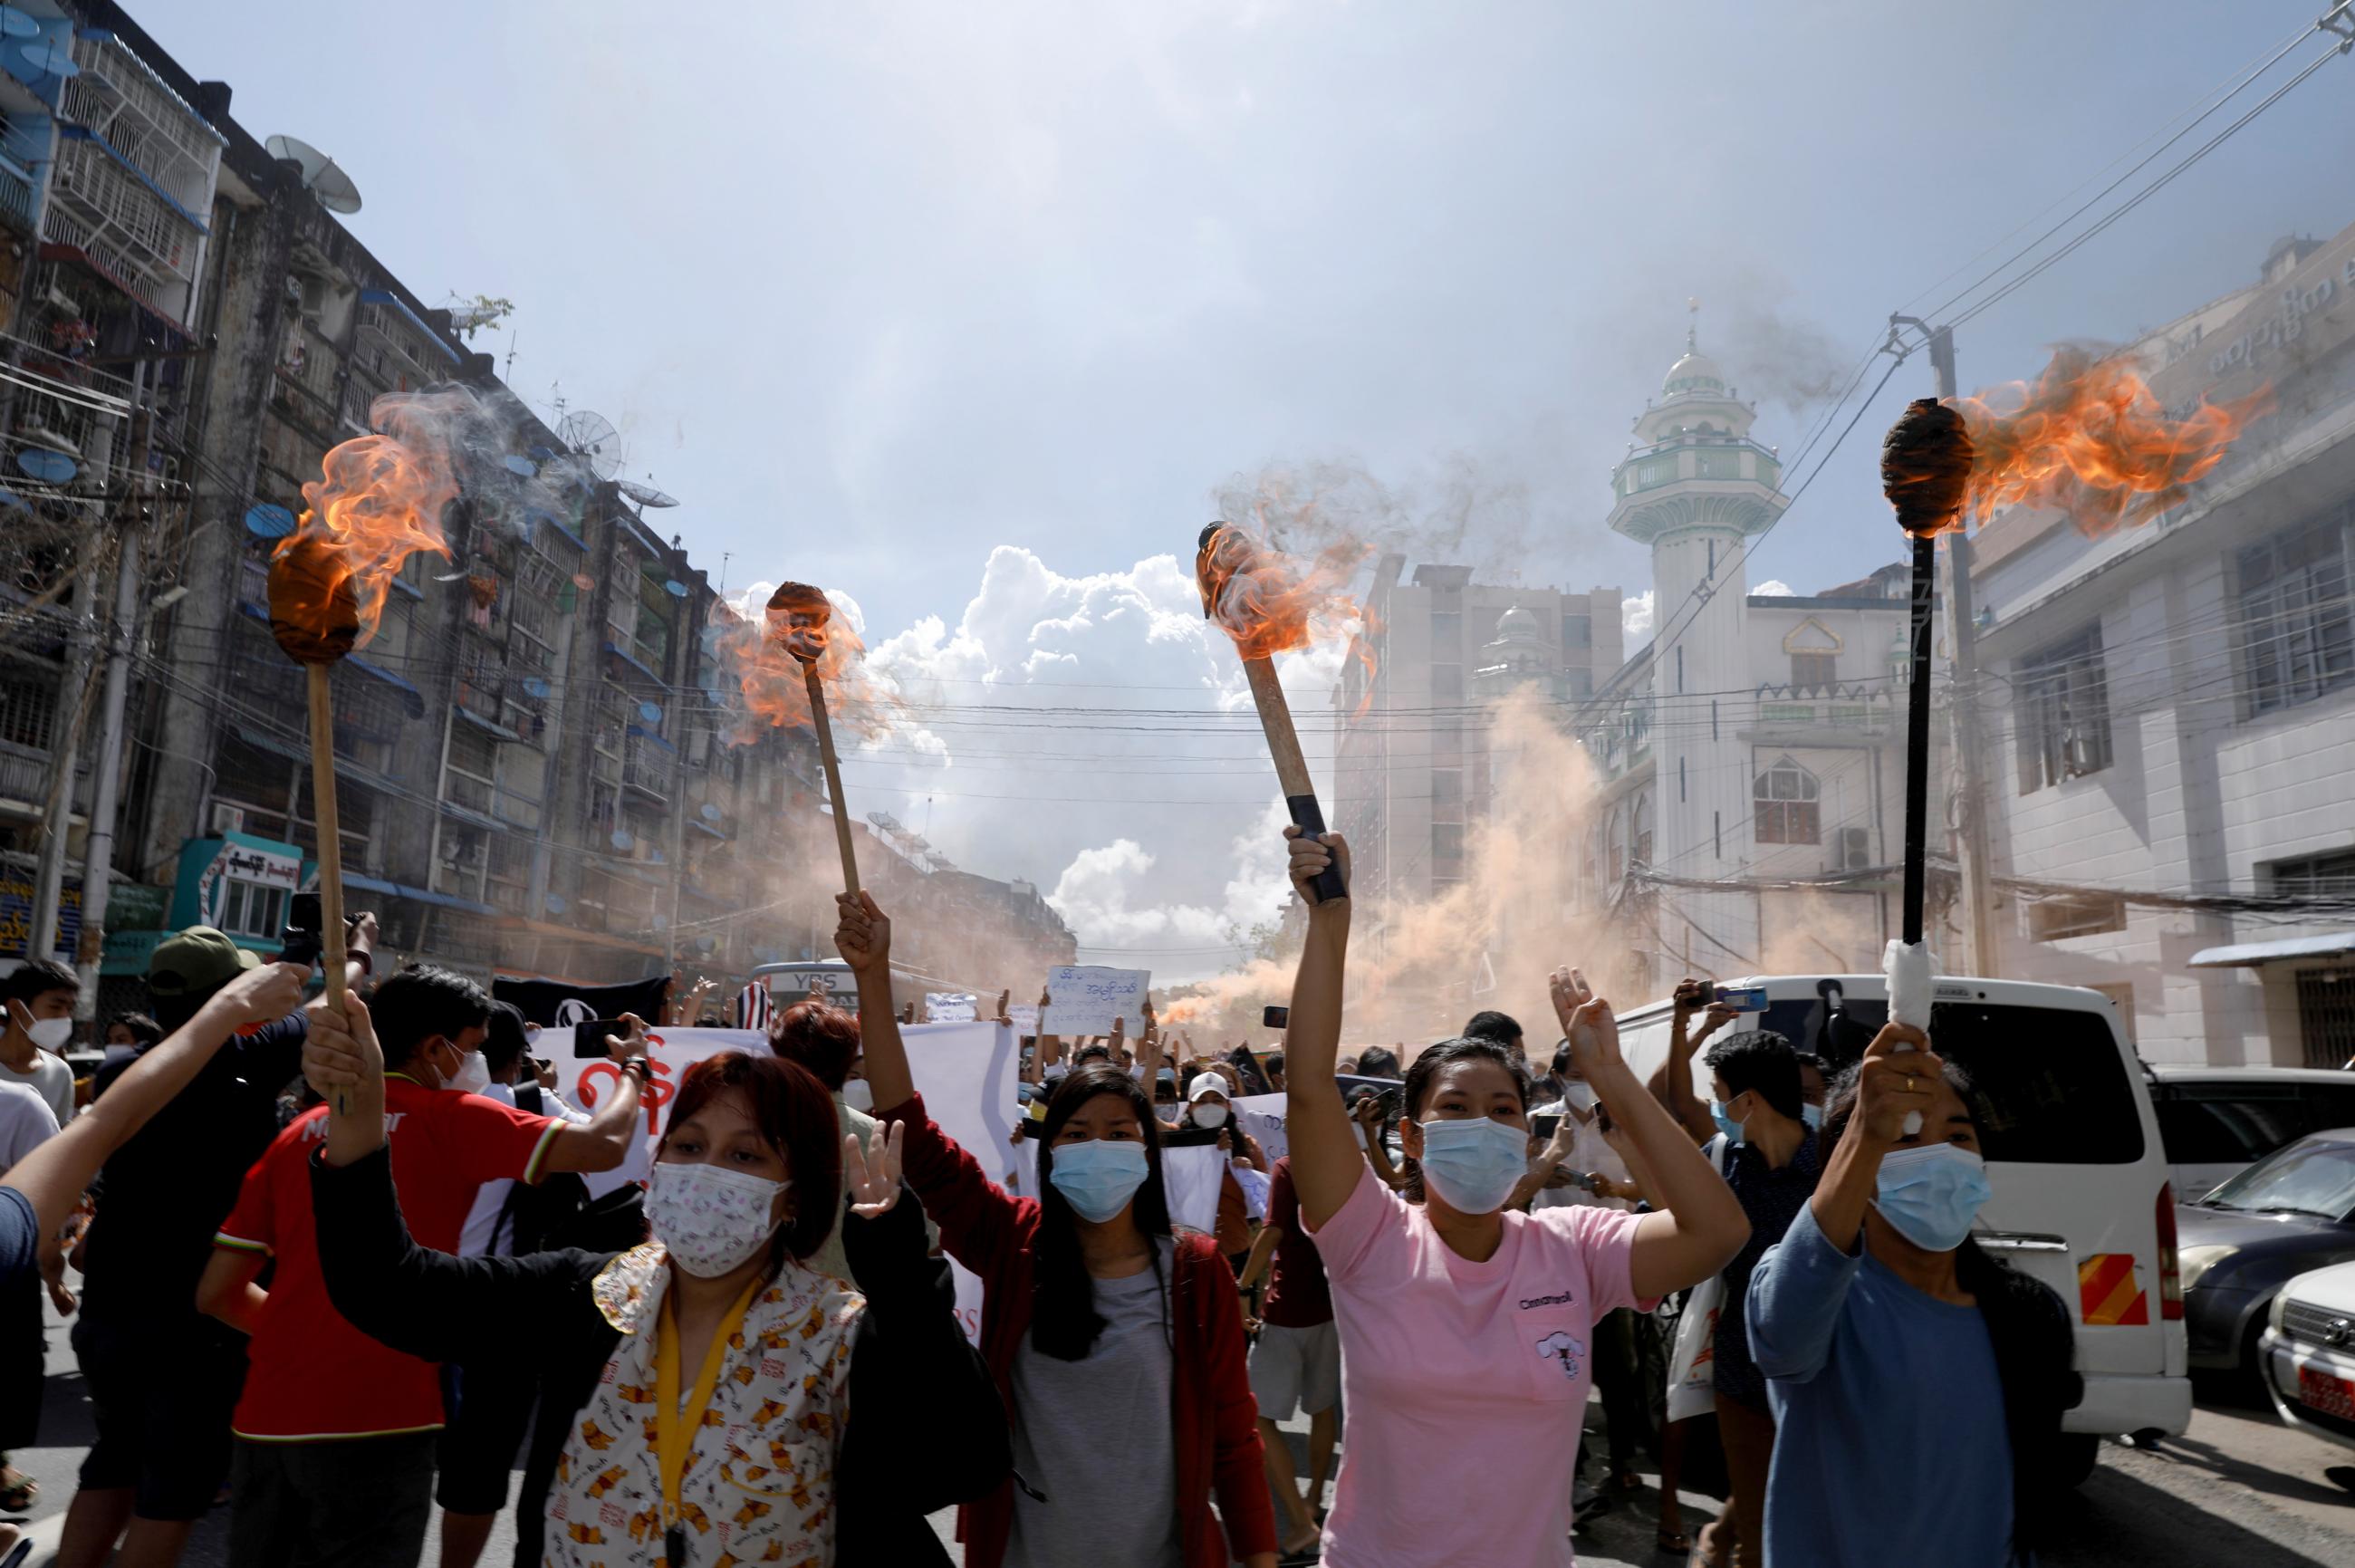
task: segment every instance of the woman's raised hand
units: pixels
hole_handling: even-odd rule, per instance
[[[1566,966],[1557,969],[1550,979],[1550,991],[1563,1036],[1569,1042],[1573,1062],[1591,1083],[1603,1069],[1624,1065],[1614,1016],[1607,1000],[1597,996],[1579,970]]]
[[[874,1220],[894,1208],[900,1195],[904,1123],[878,1124],[864,1152],[856,1135],[845,1136],[842,1162],[853,1215]]]

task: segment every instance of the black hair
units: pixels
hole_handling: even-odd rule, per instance
[[[1525,1062],[1512,1052],[1508,1044],[1489,1038],[1462,1037],[1425,1048],[1408,1069],[1401,1093],[1400,1120],[1419,1119],[1442,1069],[1466,1060],[1483,1060],[1496,1062],[1510,1075],[1525,1113],[1533,1083]],[[1424,1200],[1424,1189],[1418,1160],[1405,1157],[1401,1168],[1404,1179],[1403,1195],[1417,1204]]]
[[[1109,1063],[1113,1057],[1108,1046],[1099,1043],[1081,1047],[1073,1054],[1073,1065],[1091,1061],[1098,1061]]]
[[[524,1015],[517,1006],[508,1002],[495,1000],[490,1003],[486,1035],[482,1051],[493,1077],[497,1078],[516,1066],[526,1051],[528,1043]]]
[[[1794,1121],[1802,1119],[1803,1092],[1796,1057],[1787,1039],[1771,1030],[1753,1029],[1736,1032],[1711,1047],[1703,1060],[1709,1070],[1721,1079],[1732,1096],[1755,1091],[1777,1113]]]
[[[475,982],[452,970],[421,964],[405,968],[378,983],[368,1003],[387,1072],[405,1068],[427,1040],[440,1036],[454,1041],[468,1029],[486,1026],[491,1009],[491,998]]]
[[[1260,1060],[1263,1072],[1279,1073],[1284,1071],[1285,1064],[1283,1051],[1271,1051],[1262,1053]]]
[[[1509,1016],[1495,1010],[1484,1010],[1476,1013],[1464,1025],[1461,1032],[1462,1038],[1488,1040],[1509,1045],[1521,1040],[1524,1032],[1518,1022]]]
[[[25,961],[13,972],[0,981],[0,998],[29,1005],[39,997],[58,991],[64,991],[79,995],[81,984],[74,969],[54,959],[43,958]]]
[[[131,1033],[138,1047],[144,1048],[160,1042],[165,1036],[165,1030],[155,1019],[145,1014],[133,1011],[118,1014],[108,1019],[101,1036],[119,1024]]]
[[[1998,1365],[2012,1463],[2013,1548],[2023,1561],[2047,1545],[2075,1496],[2062,1446],[2062,1414],[2083,1400],[2083,1381],[2074,1364],[2076,1346],[2073,1321],[2064,1302],[2051,1288],[1987,1253],[1967,1236],[1955,1251],[1956,1285],[1977,1300]],[[1823,1135],[1827,1150],[1836,1146],[1849,1128],[1858,1104],[1860,1064],[1842,1070],[1828,1092]],[[1989,1125],[1988,1108],[1966,1072],[1948,1062],[1942,1074],[1977,1125]]]
[[[1358,1059],[1358,1073],[1362,1076],[1396,1077],[1401,1076],[1400,1062],[1395,1052],[1386,1048],[1371,1047],[1360,1052]]]
[[[1085,1104],[1106,1094],[1124,1100],[1137,1117],[1148,1165],[1147,1178],[1133,1200],[1132,1216],[1147,1243],[1156,1277],[1161,1272],[1159,1239],[1174,1235],[1161,1179],[1160,1124],[1142,1087],[1124,1070],[1103,1063],[1075,1067],[1052,1088],[1043,1120],[1036,1128],[1040,1216],[1033,1244],[1032,1347],[1041,1353],[1067,1362],[1082,1360],[1090,1353],[1106,1323],[1093,1304],[1093,1285],[1080,1248],[1076,1215],[1051,1179],[1055,1144],[1063,1127]]]
[[[1572,1063],[1573,1054],[1568,1041],[1564,1040],[1558,1046],[1551,1059],[1550,1069],[1553,1075],[1559,1077],[1567,1072]]]

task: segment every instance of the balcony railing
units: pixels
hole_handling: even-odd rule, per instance
[[[55,773],[48,752],[0,742],[0,797],[41,805],[47,802]],[[72,810],[79,815],[87,813],[90,794],[88,761],[86,755],[78,763]]]
[[[175,324],[186,323],[202,251],[203,233],[92,139],[68,137],[59,141],[48,203],[43,215],[42,239],[80,252],[116,284]]]
[[[673,784],[676,756],[641,734],[627,736],[623,775],[624,784],[658,801],[667,802]]]
[[[101,136],[165,197],[189,213],[202,215],[209,212],[223,137],[112,34],[92,31],[77,35],[70,52],[79,72],[65,81],[59,107],[65,117]]]

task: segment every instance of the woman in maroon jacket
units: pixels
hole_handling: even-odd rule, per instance
[[[1040,1568],[1082,1561],[1140,1568],[1277,1568],[1277,1545],[1232,1272],[1208,1236],[1172,1233],[1160,1179],[1158,1126],[1145,1090],[1117,1066],[1093,1063],[1068,1073],[1054,1090],[1039,1133],[1040,1200],[1010,1196],[928,1117],[913,1085],[890,997],[890,923],[871,897],[842,898],[837,945],[858,977],[865,1066],[880,1121],[905,1124],[904,1176],[940,1230],[943,1249],[985,1281],[981,1347],[1014,1416],[1016,1472],[1011,1484],[965,1509],[961,1531],[969,1568]]]

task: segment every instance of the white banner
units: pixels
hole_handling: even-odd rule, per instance
[[[762,1030],[690,1027],[666,1027],[649,1031],[649,1079],[642,1090],[641,1102],[646,1119],[646,1134],[634,1152],[616,1170],[584,1177],[592,1197],[600,1197],[627,1183],[650,1179],[654,1148],[664,1125],[665,1108],[674,1096],[679,1081],[695,1062],[724,1051],[740,1051],[756,1054],[771,1054],[768,1040]],[[592,1112],[611,1092],[619,1073],[618,1064],[610,1059],[556,1058],[559,1073],[570,1072],[570,1081],[559,1079],[559,1089],[573,1105]]]
[[[1207,1234],[1215,1231],[1218,1204],[1228,1156],[1214,1145],[1175,1148],[1165,1147],[1161,1152],[1161,1174],[1172,1224],[1193,1229]]]
[[[1278,1093],[1236,1097],[1231,1103],[1236,1123],[1260,1143],[1270,1162],[1288,1155],[1287,1115],[1287,1094]]]
[[[977,997],[971,993],[926,993],[923,1019],[929,1023],[954,1023],[975,1021],[977,1018]]]
[[[1043,1024],[1047,1030],[1062,1036],[1110,1034],[1115,1017],[1126,1020],[1126,1037],[1133,1040],[1143,1034],[1142,1006],[1151,983],[1149,970],[1067,965],[1051,968],[1048,983],[1050,1003]]]
[[[1020,1004],[1008,1007],[1008,1015],[1017,1036],[1035,1036],[1039,1031],[1039,1008],[1034,1004]]]
[[[1011,1190],[1019,1158],[1011,1138],[1017,1114],[1015,1095],[1017,1046],[1014,1031],[990,1021],[902,1026],[901,1032],[913,1080],[934,1123],[977,1160],[986,1177]],[[980,1279],[953,1260],[958,1317],[969,1339],[978,1344],[983,1293]]]

